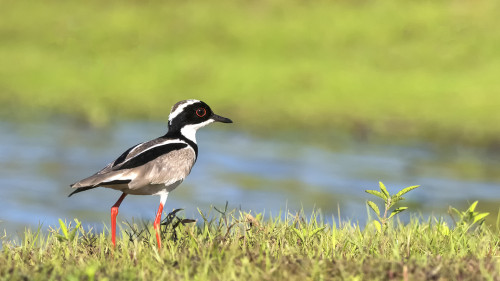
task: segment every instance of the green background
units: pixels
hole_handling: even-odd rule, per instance
[[[365,137],[432,139],[439,141],[494,145],[500,141],[499,87],[500,63],[500,4],[497,0],[474,1],[283,1],[279,0],[261,1],[2,1],[0,12],[0,95],[1,111],[4,118],[34,118],[58,116],[73,116],[97,126],[105,126],[122,119],[145,119],[166,120],[171,107],[178,100],[193,98],[204,100],[218,113],[231,117],[245,130],[270,130],[283,129],[320,132],[343,131]]]

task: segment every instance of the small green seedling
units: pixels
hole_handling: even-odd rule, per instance
[[[382,216],[377,205],[373,202],[368,200],[367,205],[374,211],[378,218],[378,221],[373,221],[374,225],[380,233],[382,231],[382,227],[386,227],[387,222],[393,217],[397,214],[407,209],[409,207],[399,207],[391,211],[390,215],[388,217],[388,213],[393,206],[398,202],[405,199],[403,195],[412,190],[420,186],[419,185],[407,187],[403,189],[394,195],[390,195],[385,186],[382,182],[379,182],[380,191],[372,190],[364,190],[368,193],[378,197],[384,200],[384,204],[385,210]]]
[[[60,232],[58,231],[53,231],[57,238],[60,242],[66,241],[67,242],[73,242],[76,236],[76,231],[80,228],[81,224],[81,223],[78,219],[74,219],[74,220],[76,224],[75,228],[72,229],[68,231],[68,228],[71,228],[71,221],[68,226],[67,228],[66,225],[60,218],[59,220],[60,230],[62,231],[62,235],[58,233]]]
[[[300,239],[301,243],[308,243],[310,240],[311,239],[325,229],[325,226],[321,227],[318,227],[313,229],[305,227],[302,227],[300,230],[296,228],[292,228],[292,229],[299,239]]]
[[[485,217],[489,215],[488,211],[484,213],[476,212],[475,209],[478,203],[478,201],[474,201],[469,207],[466,211],[462,212],[450,206],[448,211],[451,217],[457,226],[463,226],[469,229],[473,226],[476,225],[481,225],[484,223]],[[457,221],[453,215],[454,212],[458,217]]]

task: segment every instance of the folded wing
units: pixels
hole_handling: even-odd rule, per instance
[[[136,145],[130,148],[117,158],[117,159],[95,174],[75,183],[70,186],[77,189],[68,196],[100,186],[113,188],[122,190],[127,191],[122,189],[137,189],[152,184],[164,184],[168,185],[172,180],[178,181],[184,179],[189,173],[196,160],[196,155],[194,150],[185,142],[179,139],[171,139],[159,138],[154,140]]]

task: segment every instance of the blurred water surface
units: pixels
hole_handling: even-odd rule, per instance
[[[463,207],[475,200],[480,200],[479,208],[497,212],[500,201],[499,177],[497,171],[499,155],[482,148],[452,147],[437,147],[427,143],[412,142],[403,145],[373,143],[337,136],[320,143],[313,143],[298,135],[255,136],[244,133],[235,125],[213,125],[198,132],[199,158],[191,174],[182,185],[169,195],[165,211],[183,207],[185,217],[199,218],[197,207],[206,213],[211,205],[222,208],[228,200],[229,207],[275,215],[284,210],[296,211],[302,208],[308,213],[315,208],[321,210],[326,220],[330,221],[340,213],[342,219],[365,221],[367,216],[365,202],[370,196],[363,190],[377,188],[378,181],[383,181],[392,192],[406,186],[420,184],[421,188],[411,192],[406,203],[416,213],[445,215],[448,205]],[[16,233],[28,226],[55,225],[58,218],[69,219],[77,218],[98,229],[109,223],[109,209],[121,194],[116,191],[100,188],[67,197],[71,190],[69,184],[92,174],[112,161],[131,145],[160,136],[166,131],[166,124],[158,122],[121,122],[104,129],[91,128],[74,121],[61,119],[50,122],[30,123],[0,123],[1,138],[0,149],[0,229],[6,229],[8,233]],[[160,198],[153,196],[128,196],[120,208],[119,220],[144,219],[153,220]]]

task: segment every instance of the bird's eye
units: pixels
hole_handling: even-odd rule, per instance
[[[204,108],[200,108],[196,110],[196,114],[198,117],[202,117],[206,115],[206,110]]]

